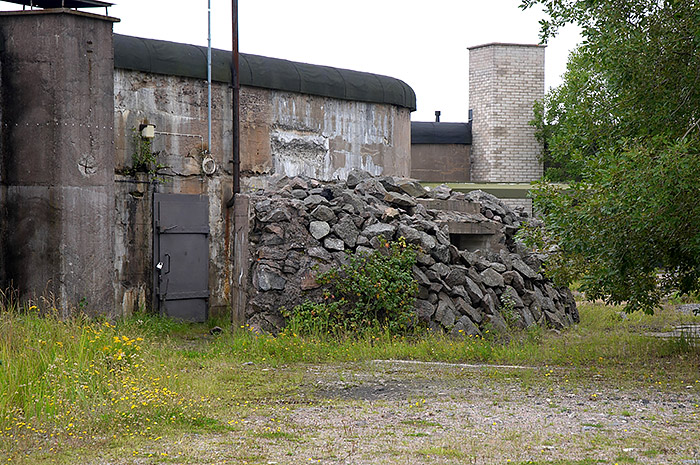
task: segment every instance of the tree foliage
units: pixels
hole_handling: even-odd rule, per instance
[[[685,293],[697,290],[700,271],[700,211],[696,197],[700,191],[700,0],[523,0],[521,7],[543,6],[548,18],[542,21],[541,38],[546,42],[563,24],[574,23],[582,28],[583,43],[570,57],[563,84],[549,93],[537,108],[535,125],[546,149],[547,180],[571,181],[570,189],[562,191],[541,184],[535,199],[545,220],[545,234],[540,237],[556,257],[551,272],[565,282],[580,278],[590,298],[604,298],[613,303],[627,301],[629,310],[643,309],[650,312],[665,293],[675,289]]]

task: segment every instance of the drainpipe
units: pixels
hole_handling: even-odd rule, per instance
[[[236,194],[240,193],[240,162],[239,99],[240,90],[239,73],[239,58],[238,35],[238,0],[232,0],[232,18],[233,40],[232,61],[231,72],[233,91],[233,182],[233,194],[231,198],[227,203],[227,207],[231,208],[234,204]]]

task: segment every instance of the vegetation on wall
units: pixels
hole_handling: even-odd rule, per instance
[[[157,162],[157,153],[153,152],[152,147],[152,139],[143,137],[138,129],[134,128],[132,131],[132,142],[134,146],[134,151],[132,154],[132,166],[130,174],[141,173],[146,173],[152,175],[157,175],[160,170],[165,167],[165,166]]]
[[[538,243],[558,256],[549,270],[565,281],[581,279],[583,289],[589,298],[603,298],[611,303],[628,302],[628,310],[653,311],[662,296],[675,289],[687,293],[699,289],[700,265],[700,207],[695,199],[700,186],[700,2],[694,0],[522,0],[522,8],[542,5],[549,18],[541,21],[543,42],[555,35],[559,27],[571,22],[582,29],[583,42],[570,57],[563,84],[549,93],[544,101],[536,110],[538,134],[546,146],[545,161],[549,168],[547,178],[553,181],[571,181],[571,188],[564,192],[542,184],[534,198],[545,223],[546,232]]]

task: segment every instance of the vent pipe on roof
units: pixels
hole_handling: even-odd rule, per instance
[[[440,122],[441,111],[435,111],[435,122]]]

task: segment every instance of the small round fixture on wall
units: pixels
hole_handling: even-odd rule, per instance
[[[215,172],[217,167],[216,164],[215,160],[210,156],[205,156],[202,161],[202,171],[207,175],[213,175]]]

